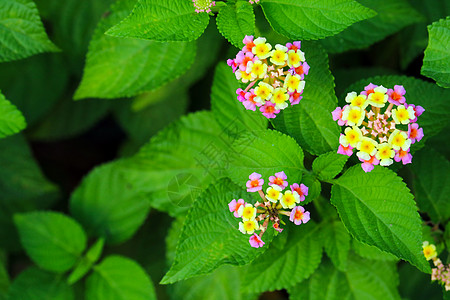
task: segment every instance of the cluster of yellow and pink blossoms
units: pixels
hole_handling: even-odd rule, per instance
[[[251,235],[249,242],[251,246],[256,248],[261,247],[265,244],[261,239],[271,220],[274,229],[279,232],[283,231],[279,224],[286,224],[280,219],[280,215],[284,215],[289,216],[290,221],[297,225],[310,221],[310,213],[301,206],[295,205],[305,200],[305,198],[308,194],[308,188],[304,184],[300,184],[295,183],[291,185],[289,190],[283,191],[288,185],[287,178],[285,172],[279,172],[274,175],[269,177],[269,186],[264,194],[263,189],[264,181],[259,173],[252,173],[249,177],[249,181],[246,182],[247,192],[258,192],[263,202],[257,202],[253,205],[244,201],[244,199],[234,199],[228,204],[230,212],[233,212],[236,218],[243,218],[239,225],[239,229],[242,233]],[[257,235],[255,231],[261,231]]]
[[[395,84],[394,89],[390,89],[370,83],[359,95],[355,92],[348,93],[345,99],[348,104],[342,108],[338,107],[332,112],[333,120],[337,121],[339,126],[347,126],[339,138],[340,145],[337,152],[341,154],[351,156],[355,147],[358,151],[356,155],[362,163],[362,167],[365,172],[373,171],[374,165],[389,166],[395,161],[405,164],[411,163],[412,156],[410,152],[410,146],[424,137],[423,130],[416,122],[418,117],[425,111],[422,107],[406,103],[404,96],[406,92],[403,86]]]
[[[196,13],[200,13],[204,12],[209,13],[211,12],[211,8],[216,5],[216,2],[211,0],[192,0],[194,4],[195,10]],[[249,3],[252,4],[256,4],[261,0],[249,0]]]
[[[288,107],[288,103],[295,105],[300,102],[305,85],[304,77],[308,74],[310,68],[305,59],[305,54],[300,50],[302,42],[298,41],[284,45],[277,44],[273,50],[271,43],[267,43],[265,38],[261,37],[245,36],[243,43],[245,44],[241,51],[240,50],[234,59],[228,59],[227,64],[232,67],[236,79],[247,85],[244,90],[240,88],[236,90],[237,98],[243,104],[246,109],[255,111],[257,106],[265,117],[270,118],[275,118],[280,111]]]
[[[424,255],[427,260],[432,260],[435,267],[436,268],[432,268],[432,272],[431,279],[432,281],[436,281],[444,286],[445,290],[448,291],[450,290],[450,264],[444,265],[440,259],[437,256],[436,246],[434,244],[430,244],[428,241],[424,241],[422,246]]]

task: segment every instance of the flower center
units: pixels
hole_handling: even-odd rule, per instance
[[[274,181],[274,184],[278,185],[282,185],[283,183],[283,179],[277,177]]]

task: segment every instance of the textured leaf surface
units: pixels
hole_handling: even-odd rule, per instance
[[[4,95],[0,91],[0,138],[1,138],[17,133],[22,130],[26,127],[26,123],[25,119],[20,111],[12,104],[7,100],[6,100]]]
[[[335,205],[342,220],[347,229],[356,239],[367,244],[375,246],[408,261],[424,272],[429,272],[430,268],[422,253],[422,239],[421,220],[412,196],[400,177],[390,170],[382,167],[376,167],[373,171],[366,173],[358,166],[354,166],[337,179],[332,188],[331,204]]]
[[[177,77],[186,71],[191,65],[195,57],[195,43],[183,42],[176,42],[166,43],[136,39],[112,37],[104,34],[105,30],[122,18],[130,11],[135,1],[129,0],[122,0],[111,6],[112,13],[106,18],[102,19],[97,27],[89,47],[82,81],[75,94],[74,98],[79,99],[91,97],[100,98],[108,98],[131,97],[152,90]]]
[[[445,19],[442,19],[434,23],[428,27],[429,39],[428,45],[425,51],[425,55],[423,65],[420,73],[435,80],[439,86],[450,88],[450,16]]]
[[[361,4],[375,11],[378,14],[372,18],[364,20],[349,27],[337,35],[326,38],[322,43],[329,53],[336,53],[343,52],[350,49],[356,49],[363,48],[375,43],[411,24],[415,23],[421,20],[422,16],[405,0],[393,0],[389,1],[379,0],[359,0]]]
[[[122,161],[118,161],[95,168],[83,181],[81,185],[72,193],[70,204],[70,210],[73,215],[87,230],[90,234],[105,238],[108,243],[117,243],[122,242],[131,237],[142,224],[147,216],[149,209],[149,203],[142,193],[137,192],[134,185],[126,181],[118,166]]]
[[[72,219],[60,213],[52,212],[32,212],[24,214],[18,214],[14,216],[14,220],[19,232],[21,242],[30,258],[43,269],[51,271],[60,272],[66,271],[72,267],[80,256],[86,246],[87,241],[86,236],[81,226]]]
[[[191,41],[197,39],[203,32],[207,26],[209,21],[209,15],[206,13],[196,13],[192,1],[188,0],[178,0],[174,1],[158,0],[139,0],[131,13],[128,17],[108,31],[107,34],[120,37],[130,37],[160,41]],[[115,23],[119,23],[117,19]]]
[[[249,131],[260,130],[267,128],[268,121],[258,110],[256,111],[246,110],[242,103],[237,100],[236,90],[241,87],[240,86],[233,73],[231,68],[224,63],[220,63],[216,68],[212,87],[211,98],[211,109],[217,121],[225,130],[231,134],[236,135]]]
[[[323,154],[316,158],[313,162],[312,168],[314,173],[316,174],[319,179],[324,180],[332,179],[341,172],[344,166],[348,159],[348,156],[344,155],[337,154],[336,152],[329,152],[324,154]]]
[[[269,183],[268,179],[276,173],[282,171],[286,173],[288,182],[292,184],[301,180],[304,169],[303,160],[304,156],[302,150],[292,138],[277,131],[273,130],[263,130],[243,135],[233,143],[230,162],[230,166],[228,175],[235,183],[244,188],[246,183],[249,179],[249,175],[255,172],[261,174],[265,182],[265,186]]]
[[[372,246],[365,244],[361,242],[356,239],[352,239],[352,248],[355,252],[355,253],[364,258],[374,260],[389,261],[393,261],[397,262],[399,259],[395,256],[389,253],[385,252],[374,246]]]
[[[365,86],[371,82],[375,84],[391,87],[395,85],[403,85],[406,90],[405,98],[407,103],[411,104],[420,105],[425,108],[425,112],[418,118],[418,123],[423,129],[424,133],[424,137],[419,144],[423,144],[424,141],[440,132],[448,123],[450,114],[450,90],[444,89],[437,86],[435,84],[411,77],[401,76],[378,76],[362,80],[350,86],[346,91],[361,91]]]
[[[265,15],[274,30],[292,39],[308,40],[315,39],[319,39],[336,34],[344,29],[354,23],[374,16],[376,13],[370,9],[361,5],[357,2],[352,0],[308,0],[304,1],[288,0],[266,0],[261,3]]]
[[[125,299],[146,300],[157,300],[152,282],[150,278],[141,266],[131,259],[119,256],[109,256],[103,260],[100,264],[94,267],[94,272],[87,278],[86,285],[86,300],[121,300]]]
[[[450,205],[449,201],[450,187],[450,177],[449,173],[450,167],[450,162],[443,156],[431,148],[428,147],[414,154],[413,163],[409,166],[415,174],[414,186],[415,196],[417,202],[421,210],[428,213],[431,218],[436,224],[447,220],[450,216]]]
[[[238,229],[239,220],[229,212],[228,203],[233,199],[244,198],[249,202],[250,194],[234,184],[228,179],[222,179],[207,188],[192,205],[182,229],[181,235],[178,243],[174,262],[169,271],[162,280],[161,284],[168,284],[195,276],[208,274],[223,264],[242,265],[249,263],[268,248],[266,247],[256,249],[251,247],[249,243],[249,235],[242,234]],[[266,246],[271,242],[273,230],[268,229],[265,235]]]
[[[327,254],[330,258],[336,268],[344,272],[347,268],[347,264],[350,248],[350,236],[341,221],[337,220],[333,220],[323,225],[323,230],[321,233],[324,240],[324,244],[325,250]]]
[[[304,279],[308,278],[319,265],[322,257],[322,241],[317,238],[319,231],[319,226],[310,220],[308,223],[297,226],[289,224],[289,233],[284,232],[281,234],[288,234],[286,245],[280,249],[273,246],[279,241],[275,240],[268,251],[263,254],[249,265],[244,267],[246,271],[243,275],[242,284],[244,290],[248,292],[258,292],[271,291],[290,287]]]
[[[328,67],[328,59],[327,55],[321,47],[316,43],[302,43],[302,49],[305,53],[307,63],[310,65],[309,75],[305,76],[306,85],[299,105],[289,107],[279,114],[274,121],[275,127],[295,138],[302,148],[314,155],[318,155],[330,151],[335,151],[339,145],[338,141],[340,131],[339,127],[333,119],[331,113],[337,107],[337,100],[334,90],[334,79]]]
[[[75,299],[74,292],[72,288],[65,282],[63,277],[60,275],[44,271],[36,267],[32,267],[19,274],[10,287],[7,299],[29,300],[33,299],[48,300],[71,300]]]
[[[230,3],[226,6],[220,8],[219,12],[216,19],[218,29],[225,38],[229,41],[236,47],[240,49],[244,45],[242,41],[246,35],[253,35],[255,30],[255,17],[252,5],[248,2],[240,1],[235,3]]]
[[[12,219],[13,214],[23,212],[39,209],[43,209],[49,207],[59,196],[58,188],[44,177],[37,163],[34,159],[26,142],[24,137],[20,134],[0,140],[0,189],[1,193],[0,202],[0,247],[8,249],[20,249],[20,245],[16,228]]]
[[[34,2],[30,0],[1,0],[0,5],[0,62],[10,61],[20,59],[43,52],[54,52],[59,49],[49,40],[39,16],[39,13]]]
[[[227,162],[228,153],[232,140],[223,130],[215,120],[212,112],[198,112],[186,116],[173,123],[163,130],[141,149],[138,154],[120,163],[120,169],[129,185],[135,187],[136,191],[143,192],[149,201],[151,206],[159,210],[168,212],[173,216],[185,213],[200,192],[207,187],[209,183],[223,175]]]
[[[290,295],[290,300],[323,300],[360,299],[370,300],[387,299],[401,299],[397,289],[399,282],[395,264],[368,260],[352,255],[346,272],[342,272],[337,269],[329,262],[325,262],[319,267],[318,271],[313,274],[308,282],[303,282],[288,290]]]

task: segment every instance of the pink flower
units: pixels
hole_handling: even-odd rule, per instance
[[[409,124],[408,125],[408,138],[411,139],[411,144],[413,144],[417,141],[418,142],[422,139],[424,135],[423,132],[423,128],[419,128],[419,125],[416,123],[411,123]]]
[[[237,99],[241,102],[245,101],[245,96],[246,92],[240,88],[236,90],[236,92],[237,96],[238,94]]]
[[[412,162],[412,156],[409,152],[410,149],[408,147],[407,151],[403,151],[401,148],[397,151],[395,151],[395,155],[394,160],[397,162],[402,161],[403,165],[405,165]]]
[[[288,48],[288,52],[289,50],[293,50],[295,51],[300,49],[301,47],[301,42],[299,41],[295,41],[292,43],[287,43],[286,46]]]
[[[238,64],[236,63],[234,59],[228,59],[227,61],[227,65],[231,66],[233,70],[233,72],[237,72],[236,71],[238,67]]]
[[[353,154],[353,148],[350,144],[346,147],[344,147],[344,146],[340,144],[337,152],[339,154],[350,156]],[[342,133],[341,136],[343,135]]]
[[[292,192],[296,191],[300,198],[300,201],[304,201],[306,195],[307,197],[309,188],[303,184],[297,185],[299,184],[295,183],[294,184],[290,186]]]
[[[414,110],[415,114],[415,118],[411,120],[411,123],[417,122],[417,118],[426,110],[424,108],[418,105],[418,106],[413,105],[415,104],[406,104],[405,102],[405,106],[406,110],[409,106],[412,106]]]
[[[248,36],[246,35],[243,40],[243,42],[245,45],[242,50],[242,51],[247,52],[252,52],[252,48],[256,45],[253,43],[254,37],[252,36]]]
[[[343,112],[348,105],[346,105],[342,108],[338,107],[332,112],[332,116],[334,121],[338,121],[338,125],[341,126],[343,126],[347,124],[347,121],[342,120],[342,118]]]
[[[277,231],[281,233],[283,230],[284,229],[280,227],[279,224],[280,223],[274,223],[273,226],[273,228]]]
[[[366,173],[371,171],[374,169],[374,165],[378,165],[380,161],[374,156],[370,156],[372,157],[368,160],[360,159],[362,158],[358,157],[361,162],[363,162],[361,165],[362,168]]]
[[[245,205],[245,201],[242,199],[240,199],[237,201],[234,199],[228,204],[230,212],[234,212],[234,216],[237,218],[240,217],[238,213],[238,211],[241,205]]]
[[[306,211],[305,210],[302,206],[295,206],[292,210],[290,216],[290,220],[292,223],[293,221],[295,225],[299,225],[302,223],[307,223],[310,219],[310,212]]]
[[[259,236],[255,233],[250,237],[249,241],[250,245],[255,248],[263,247],[265,244]]]
[[[262,175],[255,172],[249,176],[249,178],[250,180],[246,182],[247,192],[256,192],[262,190],[262,185],[264,184],[264,180],[262,179],[260,179]]]
[[[254,99],[256,96],[254,92],[254,89],[251,89],[250,91],[245,94],[245,101],[243,101],[243,104],[246,109],[255,111],[256,110],[256,106],[261,106],[261,104],[254,101]]]
[[[239,66],[239,69],[244,72],[245,70],[246,72],[248,62],[253,61],[251,62],[255,62],[256,58],[252,52],[246,52],[240,51],[237,55],[235,61]]]
[[[260,110],[265,117],[270,119],[271,118],[275,118],[276,116],[280,111],[280,110],[275,109],[275,103],[273,103],[270,101],[266,101],[264,105],[260,107]]]
[[[287,178],[286,174],[282,171],[274,174],[276,175],[274,176],[270,176],[269,179],[270,183],[268,184],[271,186],[276,185],[283,189],[286,187],[287,187],[288,183],[286,180]]]
[[[299,104],[299,103],[302,98],[303,89],[299,94],[297,91],[293,92],[288,92],[288,93],[290,96],[289,100],[292,106],[293,105]]]
[[[395,84],[394,89],[388,89],[387,91],[388,97],[389,95],[388,101],[393,104],[398,105],[404,104],[405,102],[405,98],[404,96],[406,92],[405,88],[401,85],[396,85]]]
[[[374,93],[374,89],[379,86],[377,85],[375,85],[371,83],[370,84],[365,87],[364,86],[364,91],[360,93],[363,95],[366,95],[367,96],[372,93]]]
[[[289,72],[293,75],[298,74],[296,75],[300,75],[301,80],[304,80],[304,76],[307,75],[308,75],[310,67],[306,62],[302,62],[297,68],[293,68],[289,69]]]

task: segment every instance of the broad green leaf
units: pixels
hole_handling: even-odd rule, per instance
[[[423,65],[420,73],[435,80],[439,86],[450,88],[450,16],[445,19],[442,19],[434,23],[428,27],[429,39],[428,45],[425,51],[425,55]]]
[[[308,188],[308,196],[306,196],[304,202],[302,202],[302,206],[313,201],[319,197],[321,192],[321,182],[311,173],[306,173],[304,174],[303,174],[301,182],[297,182],[298,184],[302,183],[305,184]]]
[[[7,100],[6,100],[4,95],[0,92],[0,138],[15,134],[22,130],[26,127],[26,123],[25,119],[20,111],[12,104]]]
[[[75,100],[89,97],[102,98],[110,98],[129,97],[150,91],[178,77],[190,67],[195,57],[195,43],[183,42],[161,42],[136,39],[112,37],[104,34],[105,30],[128,14],[134,4],[134,0],[121,0],[110,7],[112,11],[109,16],[101,20],[96,29],[90,44],[82,80],[74,96]]]
[[[135,190],[144,193],[149,201],[151,206],[159,210],[167,212],[173,216],[184,214],[202,190],[206,188],[208,184],[224,175],[224,169],[228,167],[228,160],[232,140],[215,120],[213,113],[204,111],[190,114],[171,124],[154,137],[133,157],[125,160],[119,164],[123,176],[130,186],[133,186]]]
[[[416,176],[413,184],[416,200],[420,209],[428,214],[435,223],[445,222],[450,216],[450,205],[448,196],[450,193],[450,174],[449,176],[450,163],[446,158],[431,148],[427,147],[414,154],[413,162],[410,166]]]
[[[104,239],[100,238],[87,252],[84,257],[80,260],[78,262],[69,276],[67,281],[69,285],[73,284],[83,277],[92,267],[94,263],[96,263],[102,253],[104,245]]]
[[[30,267],[19,274],[10,287],[7,299],[16,300],[32,300],[36,299],[43,300],[71,300],[75,299],[74,292],[72,288],[65,282],[62,275],[52,273],[44,271],[35,267]]]
[[[14,250],[20,249],[20,244],[17,231],[12,219],[12,216],[17,213],[47,208],[59,197],[59,192],[57,187],[46,179],[42,173],[37,163],[34,159],[26,142],[24,137],[20,134],[0,140],[0,189],[1,193],[0,200],[0,248],[4,248]]]
[[[233,143],[231,152],[230,167],[228,170],[228,175],[232,180],[243,188],[249,179],[249,175],[256,172],[262,175],[266,186],[269,182],[269,177],[278,172],[284,171],[287,176],[287,181],[292,184],[295,183],[300,183],[304,170],[303,159],[304,157],[303,152],[294,139],[275,130],[264,130],[257,131],[243,135]]]
[[[226,6],[221,7],[217,16],[216,20],[218,29],[223,36],[232,44],[236,47],[240,49],[244,46],[243,41],[245,35],[253,35],[255,30],[255,17],[252,6],[249,2],[239,1],[235,3],[230,3]]]
[[[0,299],[6,299],[5,293],[6,294],[9,288],[10,284],[10,280],[8,272],[5,265],[3,261],[0,261]]]
[[[376,166],[373,171],[366,173],[357,165],[347,170],[342,176],[335,180],[332,189],[331,203],[335,205],[342,220],[347,229],[355,238],[364,243],[375,246],[400,258],[408,261],[424,272],[430,272],[430,267],[422,252],[422,239],[421,220],[412,196],[400,177],[396,176],[394,172],[384,167]]]
[[[376,15],[374,11],[361,5],[357,2],[352,0],[307,0],[303,1],[291,0],[266,0],[261,3],[265,16],[275,31],[292,39],[309,40],[314,40],[337,34],[352,24],[359,21],[372,17]]]
[[[440,132],[448,123],[450,114],[450,90],[444,89],[437,86],[435,84],[411,77],[401,76],[393,76],[381,76],[373,77],[359,81],[348,88],[347,91],[362,91],[364,87],[371,82],[378,85],[393,88],[394,85],[402,85],[405,87],[406,91],[405,97],[408,104],[420,105],[426,110],[418,119],[418,123],[424,132],[424,137],[420,142],[413,145],[419,144],[423,144],[424,141]]]
[[[320,180],[327,180],[332,179],[341,172],[344,166],[348,159],[348,156],[344,155],[337,154],[336,152],[330,152],[323,154],[316,158],[313,162],[312,167],[313,171]]]
[[[141,266],[131,259],[120,256],[107,256],[99,265],[95,266],[92,274],[87,278],[86,285],[86,292],[85,296],[86,300],[121,300],[125,299],[142,300],[156,300],[156,297],[152,281]]]
[[[117,161],[97,167],[84,179],[79,187],[73,192],[70,202],[70,210],[72,214],[86,229],[88,233],[95,236],[102,237],[109,243],[120,243],[130,238],[142,224],[147,216],[149,209],[149,202],[143,194],[136,190],[135,185],[126,181],[124,175],[120,170],[120,166],[121,161]]]
[[[303,282],[288,290],[291,300],[325,300],[358,299],[370,300],[387,299],[401,299],[397,289],[399,282],[395,264],[377,261],[372,261],[352,255],[349,259],[349,264],[346,272],[340,271],[332,265],[329,261],[325,261],[311,277],[307,284],[307,288]],[[305,296],[305,289],[307,292]]]
[[[322,226],[321,238],[323,238],[325,251],[330,258],[333,263],[335,267],[341,271],[345,271],[347,269],[347,265],[350,248],[350,236],[340,220],[331,220]]]
[[[328,59],[327,55],[321,47],[316,43],[302,43],[302,49],[305,53],[306,59],[311,68],[308,75],[305,78],[306,84],[300,104],[287,108],[274,119],[274,127],[288,134],[296,139],[303,149],[315,155],[319,155],[331,151],[337,151],[340,128],[332,118],[331,112],[337,107],[337,100],[334,90],[334,79],[328,67]]]
[[[33,140],[51,140],[67,138],[80,134],[91,128],[104,117],[107,113],[111,103],[109,101],[96,99],[90,99],[89,101],[75,102],[69,97],[64,97],[54,106],[47,116],[32,129],[30,130],[29,135]]]
[[[318,225],[311,220],[308,223],[298,226],[290,224],[289,232],[280,234],[289,234],[285,247],[281,249],[272,246],[278,241],[275,240],[268,251],[267,251],[250,264],[244,267],[246,271],[243,275],[242,284],[244,290],[248,292],[258,292],[271,291],[290,287],[308,277],[313,273],[320,263],[322,256],[322,241],[317,238],[320,228]]]
[[[209,21],[209,15],[206,13],[196,13],[192,1],[188,0],[178,0],[174,1],[158,0],[139,0],[133,10],[131,14],[118,24],[107,31],[107,34],[119,37],[130,37],[160,41],[191,41],[197,39],[203,32],[207,26]],[[120,19],[109,25],[109,27],[119,22]]]
[[[0,62],[4,62],[21,59],[33,55],[44,52],[54,52],[59,49],[49,40],[39,16],[39,13],[34,2],[30,0],[2,0],[0,3]]]
[[[269,227],[263,239],[267,246],[258,249],[252,248],[249,243],[249,235],[242,234],[238,229],[239,220],[229,211],[228,204],[231,200],[242,198],[250,202],[251,194],[245,192],[226,178],[216,182],[208,187],[197,199],[193,204],[184,223],[178,243],[174,262],[168,272],[161,281],[162,284],[168,284],[187,279],[195,276],[208,274],[223,264],[242,265],[247,264],[265,251],[272,238],[273,232]]]
[[[244,106],[237,99],[236,91],[240,86],[233,73],[231,68],[224,63],[219,63],[216,68],[212,86],[211,99],[211,109],[218,123],[230,133],[235,134],[240,134],[248,131],[261,130],[267,128],[268,121],[258,110],[255,112],[250,110],[246,110]]]
[[[346,51],[352,49],[357,49],[366,47],[379,41],[409,25],[417,22],[421,20],[422,16],[409,4],[407,0],[392,0],[388,1],[380,0],[359,0],[361,4],[371,9],[378,14],[374,17],[352,25],[337,35],[326,38],[322,43],[329,53],[337,53]]]
[[[42,268],[49,271],[62,272],[69,270],[80,257],[86,247],[87,239],[82,227],[75,221],[69,217],[63,214],[54,212],[42,212],[32,212],[14,215],[14,221],[17,227],[22,245],[27,253],[34,262]]]
[[[47,114],[66,90],[69,77],[69,72],[60,54],[42,54],[18,61],[0,64],[0,88],[5,96],[22,112],[30,128]]]
[[[378,248],[377,247],[368,245],[361,242],[356,239],[352,239],[352,249],[360,256],[364,258],[373,260],[390,261],[398,261],[398,258],[391,254],[383,251]]]

